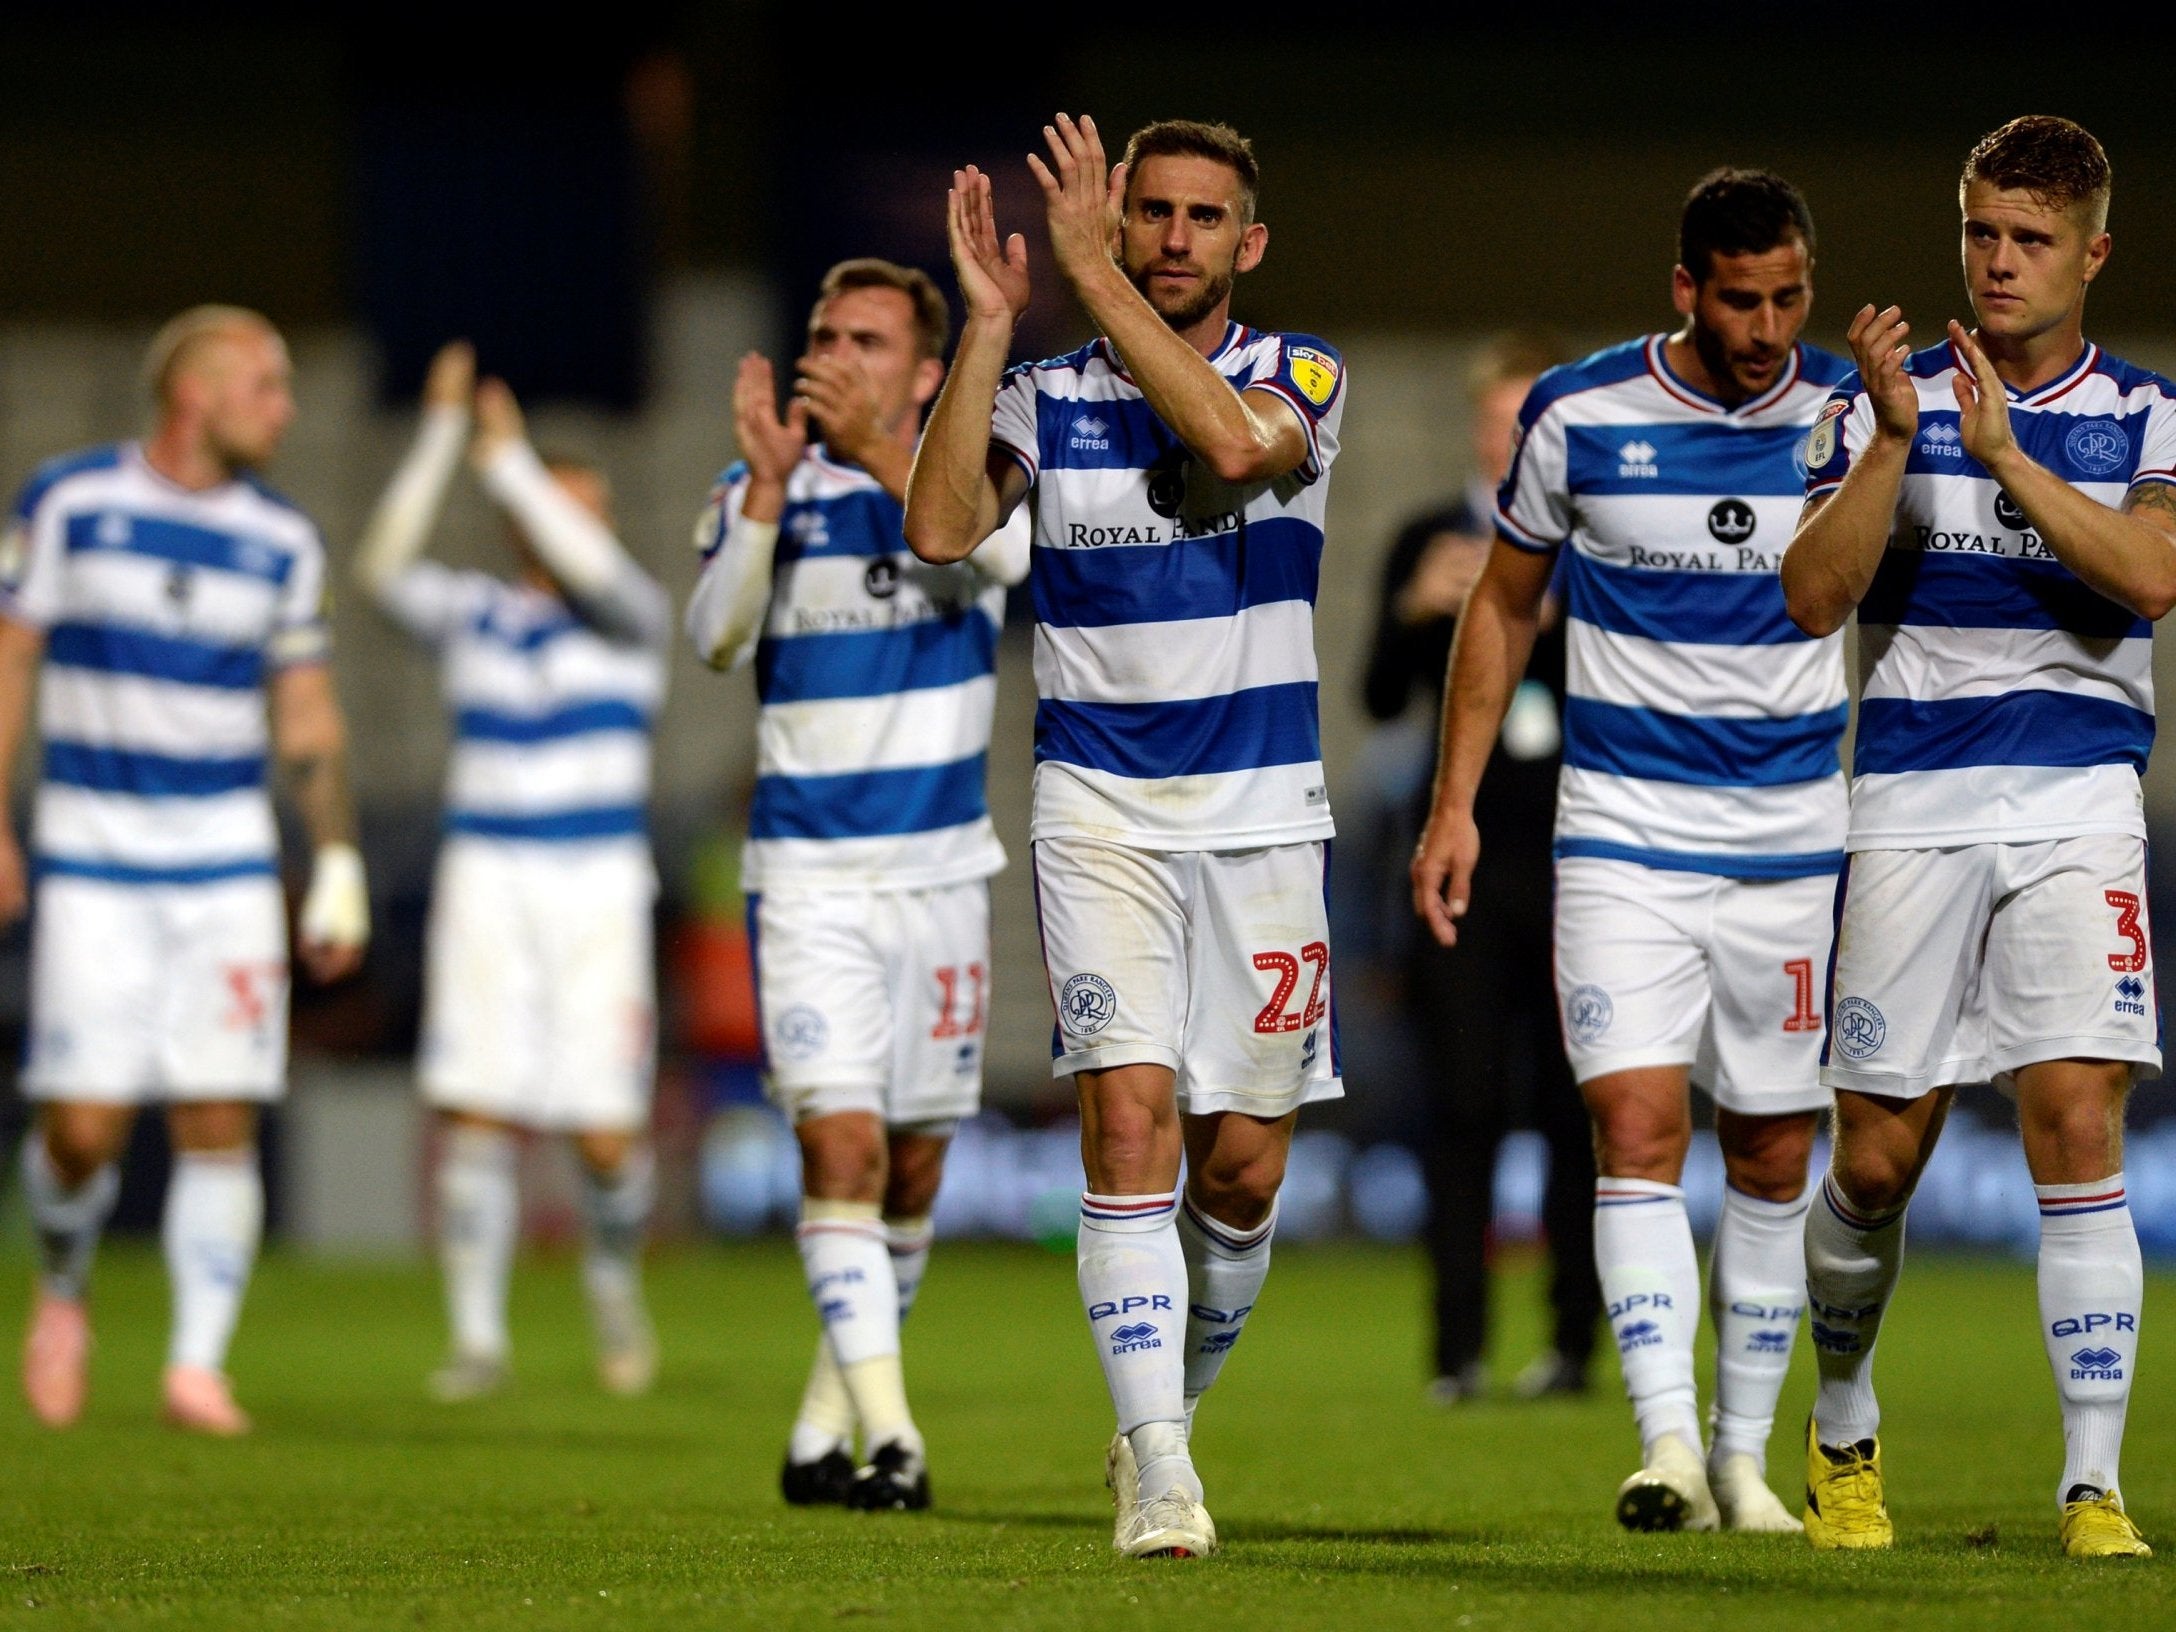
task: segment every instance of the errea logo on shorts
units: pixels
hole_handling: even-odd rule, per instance
[[[1091,1036],[1105,1029],[1116,1016],[1116,993],[1110,983],[1097,974],[1082,972],[1069,977],[1060,990],[1058,1002],[1061,1022],[1067,1031],[1077,1036]]]
[[[1886,1034],[1886,1021],[1880,1010],[1865,998],[1854,995],[1844,998],[1836,1006],[1833,1022],[1833,1034],[1837,1050],[1853,1061],[1868,1059],[1882,1047]]]

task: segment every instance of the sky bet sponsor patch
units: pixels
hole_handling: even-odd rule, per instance
[[[1326,406],[1336,391],[1339,375],[1337,361],[1324,352],[1310,347],[1296,346],[1286,349],[1286,363],[1293,382],[1307,399],[1318,408]]]

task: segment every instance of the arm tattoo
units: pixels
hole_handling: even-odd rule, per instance
[[[2154,512],[2147,519],[2164,530],[2176,531],[2176,487],[2164,482],[2154,481],[2132,488],[2126,495],[2121,508],[2125,513]]]

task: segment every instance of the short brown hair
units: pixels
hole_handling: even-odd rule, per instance
[[[1558,336],[1543,330],[1518,330],[1497,335],[1484,345],[1467,369],[1466,380],[1469,395],[1477,400],[1494,389],[1514,381],[1529,381],[1568,360],[1570,353]]]
[[[143,364],[143,380],[155,402],[164,408],[170,397],[174,383],[204,344],[242,331],[275,335],[279,332],[269,319],[252,309],[226,304],[204,304],[187,309],[163,324],[147,348]]]
[[[2051,114],[2017,117],[1982,138],[1967,156],[1960,181],[1960,199],[1971,182],[1981,179],[2000,189],[2025,191],[2040,207],[2067,210],[2084,203],[2093,231],[2104,229],[2112,187],[2112,172],[2105,152],[2098,140],[2077,123]]]
[[[924,357],[943,358],[949,339],[949,311],[944,296],[932,278],[920,269],[873,257],[862,257],[840,262],[826,273],[819,287],[819,304],[855,289],[886,288],[905,294],[913,305],[917,343]]]
[[[1136,131],[1129,139],[1122,158],[1127,171],[1128,195],[1140,161],[1157,156],[1193,156],[1222,163],[1234,172],[1240,184],[1240,211],[1243,225],[1255,219],[1259,182],[1259,167],[1250,142],[1228,124],[1184,119],[1158,120]]]

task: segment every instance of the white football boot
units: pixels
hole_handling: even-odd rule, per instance
[[[1617,1494],[1615,1512],[1621,1526],[1634,1531],[1715,1531],[1719,1526],[1719,1515],[1700,1451],[1675,1433],[1659,1436],[1649,1453],[1647,1465],[1623,1482]]]
[[[1709,1483],[1723,1530],[1736,1532],[1798,1534],[1804,1529],[1801,1520],[1789,1511],[1771,1489],[1752,1455],[1738,1452],[1709,1467]]]

